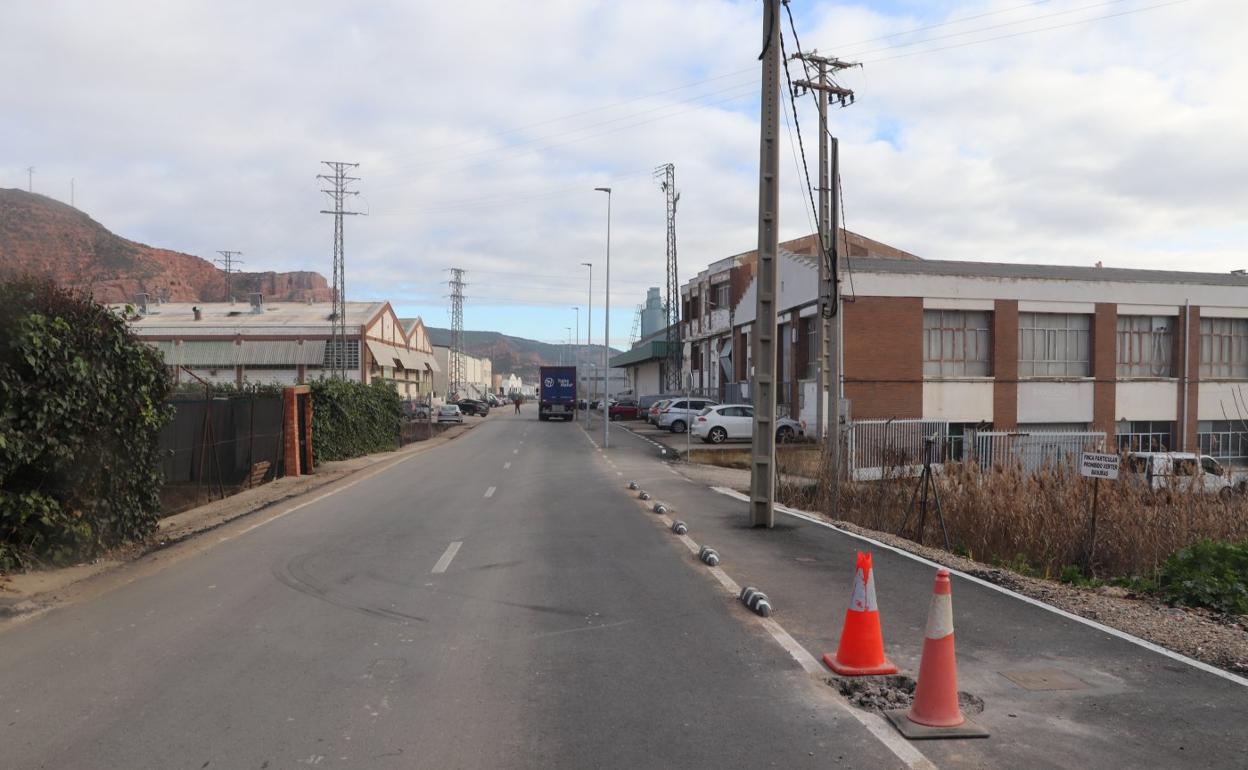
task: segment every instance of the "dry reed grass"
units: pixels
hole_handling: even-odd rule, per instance
[[[949,463],[934,478],[953,550],[974,559],[1054,578],[1071,565],[1086,567],[1098,577],[1152,576],[1170,554],[1202,539],[1241,541],[1248,538],[1248,499],[1239,495],[1226,499],[1194,492],[1149,490],[1140,479],[1124,472],[1119,482],[1100,482],[1094,551],[1091,522],[1093,480],[1080,477],[1076,468],[1065,463],[1033,474],[1013,466],[982,471],[976,464]],[[884,480],[867,482],[841,481],[838,519],[869,528],[896,533],[928,545],[944,545],[938,519],[930,501],[923,533],[918,532],[919,511],[917,501],[907,519],[907,509],[920,479],[886,471]],[[825,473],[817,485],[780,485],[777,496],[791,504],[831,513],[830,487]]]

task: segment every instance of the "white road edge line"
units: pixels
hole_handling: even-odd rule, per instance
[[[496,486],[491,486],[484,492],[484,498],[491,498],[494,494],[496,490]]]
[[[1248,679],[1187,656],[1128,633],[1067,611],[953,568],[857,533],[842,528],[802,511],[777,504],[774,509],[790,516],[830,529],[933,567],[948,569],[950,573],[972,582],[1108,634],[1242,686],[1248,687]],[[710,487],[714,491],[744,502],[750,501],[747,495],[725,487]]]
[[[894,729],[881,714],[863,711],[850,705],[840,696],[834,693],[831,701],[866,728],[874,737],[912,770],[937,770],[937,766],[933,763]],[[772,619],[759,617],[758,620],[769,634],[798,664],[808,675],[825,680],[829,674],[822,664],[778,623]],[[710,572],[735,600],[739,597],[742,589],[721,567],[709,567]],[[699,553],[700,546],[687,535],[678,535],[678,539],[695,555]],[[657,519],[670,530],[673,519],[661,514]]]
[[[436,563],[432,569],[430,574],[435,574],[444,573],[462,545],[462,541],[453,541],[448,546],[446,550]]]

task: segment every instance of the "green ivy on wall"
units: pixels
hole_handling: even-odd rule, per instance
[[[155,529],[160,509],[158,491],[161,481],[157,436],[170,411],[165,403],[171,381],[159,352],[131,336],[122,318],[84,296],[43,281],[22,279],[0,283],[0,570],[35,563],[62,564],[91,557],[106,548],[144,537]]]

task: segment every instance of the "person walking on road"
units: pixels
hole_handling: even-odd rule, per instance
[[[514,407],[514,414],[521,414],[521,399],[517,397],[517,398],[513,399]]]

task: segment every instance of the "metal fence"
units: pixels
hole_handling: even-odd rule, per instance
[[[173,417],[160,431],[159,442],[162,458],[162,508],[169,514],[234,493],[238,488],[269,480],[283,474],[284,454],[284,404],[280,395],[252,395],[209,397],[200,396],[175,397],[168,402],[174,409]]]
[[[1064,463],[1078,464],[1080,452],[1088,451],[1104,451],[1106,434],[1102,432],[1052,432],[1036,431],[1023,433],[999,431],[981,431],[973,433],[974,459],[984,470],[1017,464],[1029,473]]]
[[[890,475],[918,475],[923,465],[926,439],[933,439],[933,461],[943,461],[949,442],[949,422],[940,420],[904,419],[900,420],[858,420],[848,424],[846,443],[847,471],[850,478],[856,480],[875,480]]]

